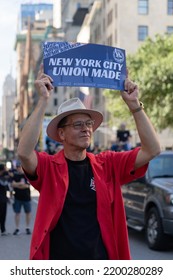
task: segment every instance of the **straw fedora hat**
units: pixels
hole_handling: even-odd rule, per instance
[[[95,110],[87,109],[84,105],[79,98],[74,98],[70,99],[61,104],[59,108],[58,109],[58,115],[51,120],[47,127],[47,135],[52,139],[58,142],[61,142],[61,139],[60,139],[57,131],[59,122],[65,117],[70,116],[68,115],[79,113],[86,114],[90,115],[91,119],[92,119],[96,122],[94,122],[93,131],[94,131],[99,127],[103,120],[103,116],[101,112]]]

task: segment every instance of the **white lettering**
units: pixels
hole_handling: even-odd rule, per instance
[[[81,64],[83,66],[87,66],[88,64],[88,60],[86,59],[82,59]]]
[[[104,61],[103,64],[104,69],[105,68],[109,68],[110,66],[109,67],[110,62],[108,61]]]
[[[95,67],[101,68],[101,64],[100,66],[101,62],[102,61],[96,60],[95,63]],[[94,66],[93,65],[93,67],[94,67]]]
[[[57,65],[58,66],[64,66],[68,65],[66,66],[71,66],[73,61],[73,58],[50,58],[49,63],[49,67],[50,65],[55,66]]]
[[[63,75],[66,76],[89,76],[89,70],[90,70],[89,68],[85,68],[75,67],[76,68],[70,67],[54,67],[53,70],[52,74],[55,76]]]
[[[80,59],[76,58],[75,60],[76,66],[81,66],[79,65],[86,67],[86,66],[91,67],[101,68],[101,60],[85,59]]]
[[[94,69],[96,68],[92,69],[92,73],[91,76],[96,77],[101,77],[101,69]]]
[[[104,70],[98,69],[94,69],[96,68],[92,69],[92,73],[91,74],[93,77],[97,77],[102,78],[102,77],[112,79],[120,80],[120,78],[121,72],[110,70],[106,70],[105,68]]]
[[[116,63],[111,61],[104,61],[103,63],[103,67],[107,69],[114,70],[116,70],[121,71],[121,70],[123,66],[123,64]]]
[[[75,60],[76,66],[79,66],[81,59],[76,58]]]

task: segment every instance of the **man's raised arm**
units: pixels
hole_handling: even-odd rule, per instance
[[[140,102],[138,98],[138,93],[139,93],[137,85],[131,81],[127,78],[125,81],[125,91],[121,92],[121,95],[123,99],[129,108],[129,109],[133,115],[138,133],[141,143],[141,148],[137,156],[135,164],[135,169],[139,168],[147,163],[153,158],[159,154],[161,150],[159,140],[156,132],[150,120],[144,111]]]
[[[40,134],[44,116],[47,105],[53,88],[52,83],[52,78],[47,75],[43,73],[42,69],[38,72],[38,76],[35,82],[35,86],[38,94],[39,94],[39,99],[37,104],[34,110],[28,119],[22,130],[20,138],[18,147],[17,152],[22,164],[22,166],[26,172],[30,175],[34,176],[37,165],[37,157],[34,151],[39,139]]]

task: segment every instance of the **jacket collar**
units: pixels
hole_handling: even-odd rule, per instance
[[[51,160],[56,163],[60,165],[65,164],[63,163],[67,163],[66,162],[64,154],[64,149],[63,149],[51,157]]]
[[[52,156],[51,160],[56,163],[60,165],[64,164],[65,163],[66,163],[64,152],[64,149],[63,149],[56,154]],[[102,158],[100,158],[97,154],[97,156],[92,153],[87,152],[86,154],[89,159],[90,159],[93,164],[103,164],[104,162]]]

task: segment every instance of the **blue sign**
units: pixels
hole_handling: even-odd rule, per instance
[[[91,87],[106,88],[120,90],[124,90],[124,83],[126,76],[126,63],[125,50],[108,46],[103,45],[91,44],[75,43],[63,42],[44,42],[43,45],[43,52],[44,72],[50,76],[53,80],[53,85],[56,86],[83,87]]]

